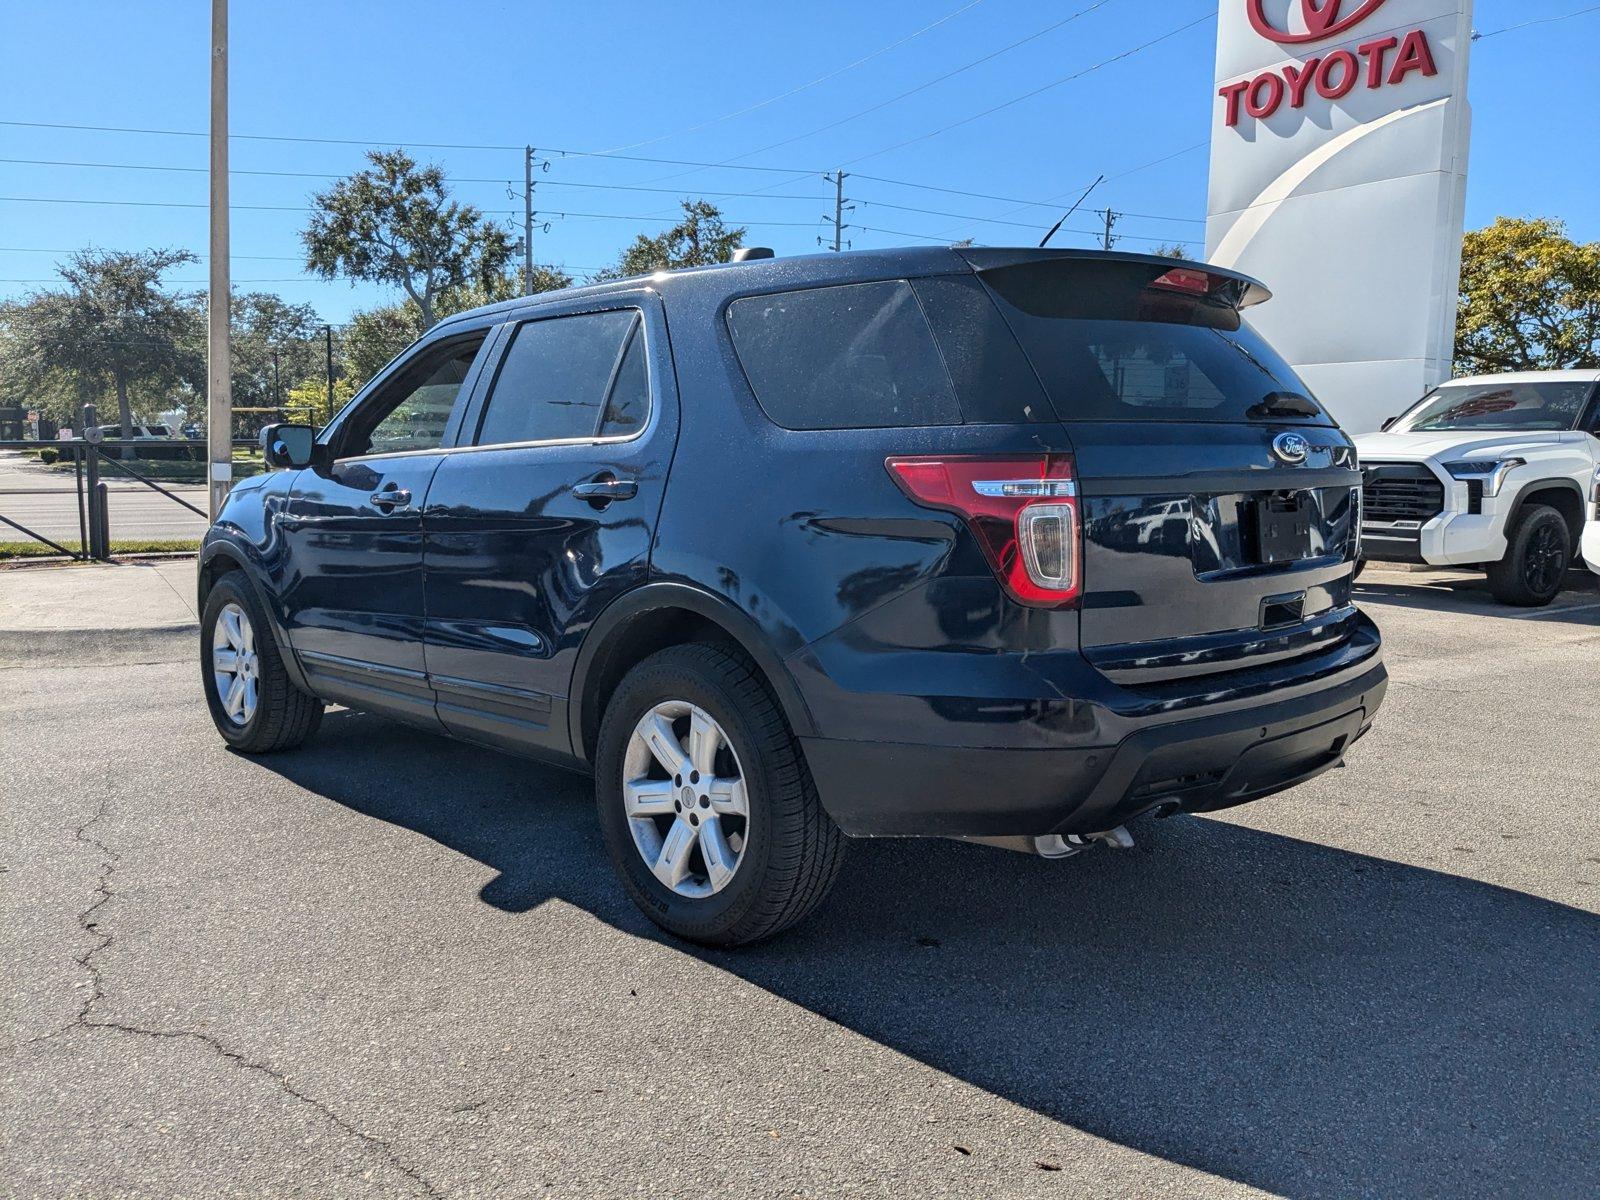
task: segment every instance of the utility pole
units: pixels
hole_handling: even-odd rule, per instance
[[[331,421],[334,412],[335,392],[335,380],[333,354],[333,340],[331,324],[324,324],[325,338],[326,396],[326,410],[325,421]]]
[[[523,290],[525,295],[531,295],[533,291],[533,256],[532,239],[533,217],[533,174],[534,148],[530,145],[525,147],[524,162],[524,187]]]
[[[835,184],[835,206],[832,221],[834,228],[831,248],[835,253],[852,244],[842,239],[843,230],[850,227],[843,220],[845,212],[854,210],[855,205],[847,202],[843,192],[844,182],[848,175],[840,169],[831,175],[825,174],[822,178]],[[819,244],[826,244],[820,237]],[[830,219],[825,216],[824,220]]]
[[[1104,222],[1103,249],[1107,251],[1112,249],[1117,239],[1113,235],[1113,229],[1119,215],[1108,207],[1103,212]]]
[[[212,0],[210,128],[210,218],[209,243],[207,444],[208,474],[208,509],[211,521],[215,521],[230,489],[232,477],[232,421],[230,315],[231,288],[230,265],[228,142],[228,0]]]

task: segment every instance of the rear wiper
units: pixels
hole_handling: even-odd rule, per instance
[[[1252,419],[1262,419],[1276,417],[1316,417],[1322,414],[1317,404],[1308,397],[1294,392],[1278,391],[1267,394],[1260,402],[1248,408],[1246,415]]]

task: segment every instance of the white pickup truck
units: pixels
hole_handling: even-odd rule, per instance
[[[1571,370],[1463,378],[1440,386],[1378,432],[1355,437],[1364,474],[1361,532],[1363,559],[1449,566],[1482,565],[1494,594],[1503,604],[1546,605],[1560,592],[1568,567],[1576,562],[1588,518],[1594,517],[1596,471],[1600,464],[1600,370]]]
[[[1587,566],[1596,574],[1600,574],[1600,467],[1597,467],[1591,495],[1591,504],[1582,539],[1582,553]]]

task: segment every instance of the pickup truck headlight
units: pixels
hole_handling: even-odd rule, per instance
[[[1453,478],[1467,482],[1481,482],[1485,497],[1497,496],[1506,477],[1513,469],[1525,465],[1526,460],[1516,457],[1494,460],[1488,459],[1451,462],[1443,464],[1445,469]]]

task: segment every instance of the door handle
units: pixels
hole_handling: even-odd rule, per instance
[[[613,501],[630,499],[637,495],[638,487],[636,481],[629,479],[619,479],[606,472],[573,486],[572,495],[600,507]]]
[[[389,513],[398,508],[410,506],[412,495],[409,490],[392,484],[370,495],[369,500],[374,507],[385,513]]]

